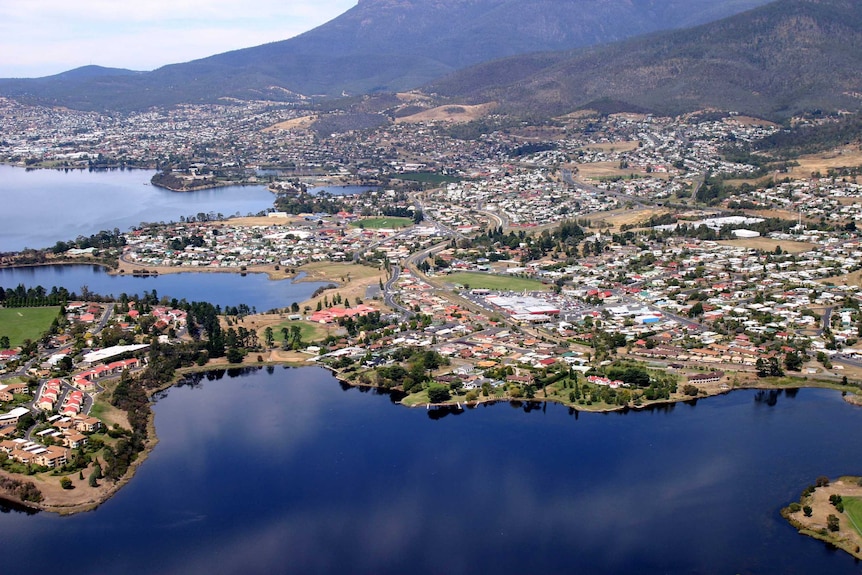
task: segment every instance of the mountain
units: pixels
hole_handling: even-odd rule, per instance
[[[214,101],[221,97],[286,100],[299,94],[332,96],[412,89],[470,65],[529,52],[566,50],[616,41],[655,31],[692,26],[765,4],[771,0],[362,0],[354,7],[328,23],[292,39],[217,55],[140,74],[62,74],[58,77],[0,80],[0,94],[29,102],[55,104],[80,109],[139,109],[157,105]]]
[[[862,4],[857,0],[781,0],[726,19],[685,30],[660,33],[581,51],[522,56],[483,64],[458,72],[425,89],[464,103],[497,101],[507,110],[523,113],[562,114],[602,100],[625,102],[628,106],[671,114],[712,107],[780,120],[803,110],[859,110],[862,106],[862,75],[858,74],[862,55]]]

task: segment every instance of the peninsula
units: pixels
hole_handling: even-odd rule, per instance
[[[823,475],[804,490],[799,500],[782,509],[781,515],[803,534],[823,541],[852,555],[857,559],[862,559],[862,478],[855,476],[843,476],[833,481]]]

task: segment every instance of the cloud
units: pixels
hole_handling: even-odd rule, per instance
[[[328,21],[355,5],[355,0],[197,0],[147,0],[143,2],[126,2],[120,8],[115,0],[82,0],[72,3],[65,0],[32,0],[19,3],[0,3],[0,77],[40,76],[57,73],[79,66],[93,64],[142,70],[150,70],[167,64],[183,62],[227,51],[291,38]]]

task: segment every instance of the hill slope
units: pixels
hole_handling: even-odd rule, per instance
[[[764,4],[771,0],[361,0],[359,4],[331,22],[289,40],[222,54],[191,62],[167,66],[149,73],[80,75],[32,79],[0,80],[0,94],[28,101],[56,104],[82,109],[134,109],[187,102],[209,102],[221,97],[286,99],[293,93],[330,95],[392,91],[417,87],[466,66],[493,59],[530,52],[563,50],[615,41],[658,30],[690,26]]]
[[[575,52],[532,55],[479,65],[455,74],[429,87],[429,91],[468,101],[499,101],[509,110],[551,113],[566,113],[600,99],[609,99],[664,113],[677,113],[707,107],[714,107],[778,119],[806,109],[861,109],[862,103],[862,77],[858,72],[862,54],[862,3],[855,0],[780,0],[761,8],[692,29],[657,34],[602,47]]]

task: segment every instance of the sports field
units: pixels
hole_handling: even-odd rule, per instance
[[[397,217],[379,217],[377,218],[368,218],[357,221],[350,224],[353,227],[357,227],[369,229],[390,229],[407,227],[413,224],[413,220],[409,218]]]
[[[862,498],[856,497],[844,497],[842,500],[844,505],[845,511],[850,523],[857,532],[862,536]]]
[[[464,285],[472,289],[476,288],[506,291],[537,291],[550,289],[550,286],[537,280],[525,278],[470,272],[458,272],[445,277],[446,283],[454,283]]]
[[[39,339],[50,327],[53,320],[59,313],[60,307],[40,307],[36,308],[0,308],[0,337],[5,336],[9,338],[11,347],[16,347],[27,339],[34,341]]]

